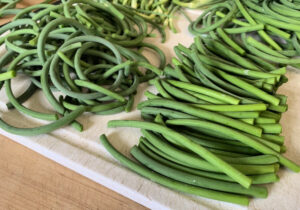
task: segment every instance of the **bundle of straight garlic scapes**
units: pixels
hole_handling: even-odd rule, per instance
[[[297,67],[300,58],[289,58],[297,55],[297,42],[283,39],[279,42],[276,36],[280,34],[292,34],[296,37],[297,31],[285,31],[259,22],[255,24],[246,22],[249,18],[239,0],[217,4],[206,11],[194,22],[190,26],[190,31],[201,36],[195,37],[194,43],[188,48],[180,44],[174,48],[177,58],[172,59],[173,66],[169,65],[164,69],[165,78],[155,78],[149,82],[156,87],[158,94],[146,92],[147,101],[141,102],[138,107],[144,120],[149,122],[118,120],[109,122],[107,127],[131,127],[140,128],[143,135],[139,140],[139,144],[131,149],[131,154],[140,164],[133,162],[115,150],[103,134],[100,139],[109,152],[124,165],[143,176],[172,189],[213,199],[244,205],[248,205],[250,197],[267,198],[267,188],[256,185],[276,182],[280,179],[277,175],[280,165],[286,167],[295,172],[300,172],[300,166],[283,156],[286,149],[283,136],[281,136],[282,128],[279,122],[282,114],[287,111],[287,97],[276,93],[278,88],[287,81],[286,72],[287,63]],[[271,47],[261,41],[256,35],[252,36],[253,32],[257,32]],[[269,35],[264,29],[272,31]]]
[[[285,67],[278,68],[272,64],[253,56],[249,58],[238,55],[226,43],[208,38],[196,37],[194,42],[189,48],[179,45],[174,49],[178,58],[173,58],[173,66],[169,65],[164,69],[165,78],[155,78],[149,82],[157,88],[158,94],[146,92],[147,100],[138,105],[144,119],[150,122],[130,121],[112,121],[108,122],[108,127],[133,127],[142,129],[143,136],[140,140],[139,145],[132,148],[131,153],[144,167],[132,163],[121,154],[116,152],[108,142],[105,136],[101,136],[102,142],[115,157],[128,167],[140,174],[170,188],[205,197],[244,205],[248,205],[250,197],[266,198],[267,194],[266,188],[256,185],[275,182],[279,180],[277,173],[280,164],[296,172],[300,172],[300,167],[296,164],[282,155],[286,149],[284,145],[284,137],[280,135],[282,129],[279,123],[282,113],[287,110],[287,96],[276,94],[277,88],[287,80],[284,75],[286,71]],[[146,174],[145,170],[153,170],[151,176]],[[185,183],[191,188],[187,189]],[[173,181],[176,185],[170,185]]]
[[[19,135],[37,135],[50,132],[63,126],[70,124],[77,130],[82,131],[82,125],[74,119],[86,111],[101,115],[108,115],[131,110],[135,95],[139,84],[161,74],[165,64],[165,56],[156,46],[142,41],[149,35],[147,20],[123,8],[118,9],[106,1],[101,3],[90,0],[71,0],[58,5],[46,4],[34,5],[21,10],[12,21],[0,28],[0,44],[5,46],[7,50],[0,60],[0,89],[4,88],[9,101],[7,105],[8,109],[16,109],[27,116],[51,122],[46,125],[34,128],[17,128],[0,119],[0,128],[8,132]],[[28,108],[23,105],[37,90],[41,90],[46,98],[53,108],[54,113],[42,113]],[[10,80],[17,75],[25,75],[32,83],[19,97],[15,96]],[[139,51],[145,48],[152,50],[158,54],[160,61],[159,69],[152,65]],[[56,90],[59,96],[53,94]]]

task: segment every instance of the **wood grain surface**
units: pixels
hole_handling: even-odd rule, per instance
[[[20,145],[5,137],[0,135],[0,210],[17,210],[54,209],[71,210],[118,209],[146,209],[146,208],[86,178],[60,165],[21,145]]]

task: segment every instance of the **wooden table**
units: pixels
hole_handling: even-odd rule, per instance
[[[16,143],[5,137],[0,135],[0,209],[20,209],[24,210],[45,209],[70,209],[74,210],[99,209],[146,209],[146,208],[86,178],[60,165],[21,145]]]

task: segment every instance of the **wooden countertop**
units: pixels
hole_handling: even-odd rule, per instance
[[[146,208],[122,196],[117,193],[78,174],[60,165],[21,145],[16,143],[9,139],[0,135],[0,209],[20,209],[24,210],[45,209],[70,209],[74,210],[99,209],[146,209]]]

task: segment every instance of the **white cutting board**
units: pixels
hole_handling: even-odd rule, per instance
[[[25,146],[49,158],[74,171],[95,181],[143,205],[152,209],[226,209],[230,210],[239,209],[266,209],[291,210],[300,209],[300,175],[287,170],[280,170],[279,175],[281,179],[280,182],[267,186],[269,190],[269,197],[266,199],[253,199],[248,208],[226,203],[189,195],[170,190],[146,179],[130,171],[122,166],[109,155],[99,141],[99,137],[103,132],[107,135],[110,141],[116,148],[124,154],[129,155],[129,151],[132,146],[137,143],[141,134],[138,129],[126,128],[108,129],[106,125],[109,120],[118,119],[129,119],[140,120],[140,112],[136,109],[129,113],[123,113],[110,116],[94,116],[90,114],[85,114],[78,119],[84,126],[84,131],[80,133],[76,131],[71,127],[62,128],[50,134],[31,137],[23,137],[10,134],[0,130],[0,133]],[[287,147],[287,151],[286,156],[300,163],[300,87],[300,72],[290,71],[287,75],[289,78],[289,82],[281,87],[279,92],[289,96],[288,100],[289,110],[284,115],[281,121],[283,128],[283,134],[286,138],[285,142]],[[180,15],[176,21],[179,34],[173,34],[167,30],[167,42],[163,44],[160,43],[160,38],[153,39],[149,39],[149,42],[159,45],[168,57],[168,62],[173,55],[174,57],[173,47],[180,43],[186,46],[193,42],[193,37],[189,33],[187,29],[189,22]],[[3,88],[0,92],[0,117],[6,121],[20,127],[33,127],[45,123],[45,122],[26,117],[16,111],[7,112],[5,104],[8,101]],[[40,92],[37,92],[31,100],[25,103],[27,107],[40,111],[47,111],[52,110],[51,107]],[[24,88],[29,83],[22,78],[18,78],[13,81],[13,88],[16,95],[20,94]],[[135,99],[135,108],[138,102],[145,100],[143,93],[147,88],[147,84],[144,84],[139,87],[139,92]],[[189,11],[190,17],[195,18],[200,12],[198,11]],[[147,89],[154,90],[153,86]]]

